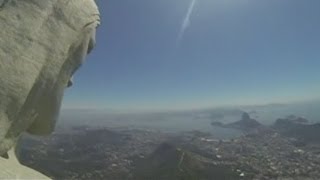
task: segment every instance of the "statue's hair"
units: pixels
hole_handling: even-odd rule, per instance
[[[56,14],[62,16],[59,18],[67,20],[68,25],[72,27],[77,29],[80,27],[84,27],[88,24],[84,25],[80,23],[83,22],[99,22],[100,20],[98,8],[94,0],[57,0],[58,3],[55,4],[55,11],[59,11]],[[79,9],[84,9],[80,12]]]

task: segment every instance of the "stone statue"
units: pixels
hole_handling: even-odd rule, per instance
[[[96,28],[99,23],[99,12],[94,0],[0,0],[0,109],[0,156],[5,157],[7,152],[14,147],[22,132],[26,132],[36,135],[48,135],[53,131],[59,112],[61,101],[65,88],[73,83],[70,80],[74,73],[83,63],[86,56],[94,46]],[[0,168],[3,167],[4,158],[0,158]],[[12,172],[17,172],[13,168]]]

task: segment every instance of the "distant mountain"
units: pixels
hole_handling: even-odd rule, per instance
[[[134,172],[134,179],[153,179],[160,180],[164,179],[169,180],[193,180],[200,179],[204,180],[219,179],[236,179],[240,176],[234,172],[230,169],[220,165],[221,166],[211,164],[210,161],[203,157],[184,150],[178,148],[173,145],[166,143],[162,143],[151,155],[137,163],[136,168]]]
[[[306,143],[309,142],[315,142],[320,143],[320,137],[319,139],[320,133],[320,123],[318,123],[310,124],[307,119],[301,117],[297,117],[292,115],[282,119],[277,119],[275,123],[274,123],[272,127],[285,136],[292,137],[296,138]]]
[[[280,118],[276,120],[273,126],[275,128],[281,130],[293,128],[298,127],[305,126],[303,125],[308,125],[309,123],[307,119],[301,117],[297,117],[293,115],[291,115],[285,118]]]
[[[263,127],[257,120],[251,118],[249,114],[245,112],[242,115],[242,116],[241,120],[237,121],[232,123],[224,124],[220,122],[212,122],[211,125],[216,126],[227,128],[231,128],[243,130],[243,131],[252,130]]]
[[[226,126],[228,127],[244,130],[246,130],[258,128],[262,126],[257,120],[250,118],[249,114],[247,113],[243,113],[242,116],[241,120],[240,120],[236,122],[227,124]]]

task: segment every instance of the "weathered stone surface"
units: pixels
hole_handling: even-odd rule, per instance
[[[0,179],[49,179],[48,177],[44,175],[25,166],[21,165],[18,161],[18,160],[13,157],[8,158],[10,159],[5,159],[0,157]]]
[[[64,90],[68,84],[70,78],[83,62],[87,53],[92,49],[95,41],[95,34],[96,28],[99,23],[99,12],[94,0],[0,0],[0,113],[0,154],[4,154],[14,146],[20,134],[24,131],[37,135],[44,135],[49,134],[53,131],[59,111]]]

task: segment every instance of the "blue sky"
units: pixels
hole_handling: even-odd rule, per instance
[[[262,104],[287,102],[318,98],[320,90],[320,20],[320,0],[220,0],[100,0],[99,5],[101,13],[102,23],[98,30],[97,37],[97,47],[87,59],[86,64],[76,73],[74,86],[67,90],[63,107],[72,108],[144,109],[183,109],[246,104]]]

